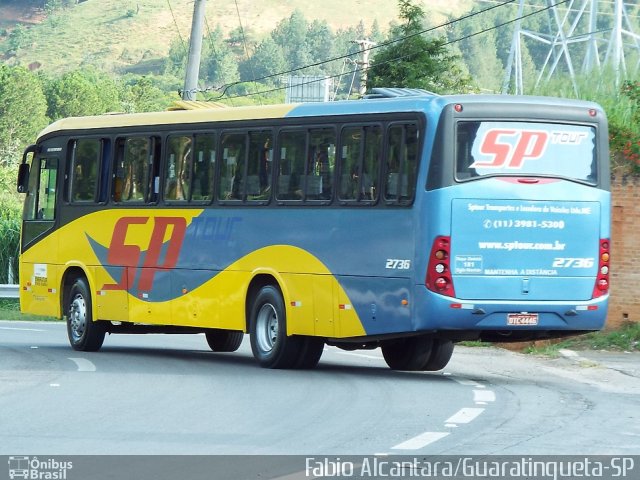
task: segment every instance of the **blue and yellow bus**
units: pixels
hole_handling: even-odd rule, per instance
[[[187,103],[182,110],[63,119],[48,126],[25,152],[19,173],[18,190],[26,194],[21,241],[20,278],[22,311],[66,318],[69,341],[75,350],[94,351],[101,348],[106,333],[204,333],[212,351],[235,352],[248,332],[254,357],[261,366],[272,368],[312,368],[319,362],[325,343],[350,350],[380,347],[389,367],[400,370],[440,370],[449,362],[456,341],[479,339],[494,342],[551,338],[601,329],[606,319],[609,286],[610,214],[608,134],[605,114],[597,104],[553,98],[471,95],[443,96],[399,89],[378,89],[361,101],[233,108],[193,108]]]

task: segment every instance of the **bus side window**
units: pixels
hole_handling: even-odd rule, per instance
[[[55,216],[55,209],[57,192],[56,188],[58,159],[51,159],[41,158],[35,160],[32,164],[29,186],[26,199],[24,216],[25,220],[54,220]]]
[[[388,138],[388,152],[386,170],[385,200],[397,203],[406,203],[411,201],[414,197],[418,157],[418,131],[416,125],[411,124],[407,125],[394,125],[389,129]]]
[[[246,153],[245,143],[247,135],[234,133],[232,134],[224,134],[221,139],[222,147],[222,159],[220,167],[220,174],[218,182],[218,198],[221,200],[242,200],[242,193],[241,189],[244,175],[245,175]]]
[[[73,142],[71,150],[70,193],[70,199],[72,203],[82,203],[95,201],[96,196],[98,172],[100,164],[102,142],[98,139],[80,139]]]
[[[363,134],[361,127],[352,127],[346,128],[342,131],[340,145],[341,153],[340,158],[341,174],[340,179],[339,200],[357,200],[358,187],[360,182],[361,168],[360,163],[362,146]]]
[[[361,192],[361,200],[374,201],[378,200],[379,186],[379,176],[382,153],[383,138],[381,126],[364,127],[365,135],[365,148],[364,152],[362,180],[360,192]]]
[[[333,191],[332,187],[333,183],[333,175],[335,163],[335,151],[336,137],[333,128],[310,129],[309,150],[308,154],[309,162],[307,167],[305,192],[307,200],[331,200]]]
[[[273,151],[272,145],[273,143],[271,132],[250,132],[249,155],[245,188],[245,192],[247,200],[268,200],[270,195],[272,155]]]
[[[113,187],[113,197],[115,202],[140,202],[151,201],[157,192],[156,177],[157,162],[153,159],[157,158],[157,140],[146,137],[129,137],[125,139],[118,139],[116,147],[115,168]]]
[[[165,185],[164,196],[165,200],[176,201],[187,201],[190,199],[191,189],[192,161],[192,138],[188,136],[172,136],[168,138],[167,147],[167,159],[165,175]]]
[[[380,126],[363,126],[361,127],[352,127],[344,129],[341,138],[341,172],[339,198],[343,200],[359,201],[368,203],[377,200],[378,192],[378,181],[382,149],[382,131]]]
[[[280,133],[280,152],[278,168],[277,195],[277,200],[302,200],[302,191],[300,183],[301,178],[304,174],[306,151],[306,131],[289,131]]]
[[[213,182],[215,169],[216,153],[216,134],[203,134],[195,136],[195,153],[193,161],[193,170],[192,201],[210,201],[213,197]]]

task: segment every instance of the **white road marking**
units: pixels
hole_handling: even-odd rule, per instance
[[[49,385],[51,386],[49,387],[60,387],[60,384],[55,383],[53,383]]]
[[[477,382],[472,380],[461,379],[454,377],[453,376],[453,380],[459,384],[465,386],[472,386],[476,388],[484,388],[484,386]]]
[[[82,358],[67,358],[77,364],[78,370],[79,371],[96,371],[96,366],[90,361],[86,359]]]
[[[0,330],[4,330],[23,331],[29,331],[40,332],[44,332],[47,330],[39,329],[27,328],[7,327],[0,327]]]
[[[488,402],[494,402],[496,399],[495,393],[490,390],[473,390],[474,396],[474,402],[478,403],[481,402],[485,404]]]
[[[397,445],[390,447],[394,450],[417,450],[423,447],[441,439],[449,435],[449,432],[426,432],[419,435]]]
[[[480,415],[486,409],[482,408],[462,408],[451,417],[444,422],[446,423],[465,424],[472,421]]]

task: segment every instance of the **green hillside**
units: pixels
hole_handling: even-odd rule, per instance
[[[0,34],[0,52],[4,51],[3,63],[36,66],[47,72],[60,72],[88,65],[94,65],[101,69],[120,72],[134,70],[142,73],[153,69],[168,52],[171,41],[179,37],[188,39],[194,0],[86,0],[77,2],[65,0],[58,3],[73,5],[46,16],[43,6],[48,2],[41,0],[0,0]],[[397,2],[393,0],[325,0],[320,3],[301,0],[211,0],[207,4],[207,27],[213,29],[219,25],[224,32],[230,32],[242,25],[248,39],[254,42],[270,32],[280,20],[286,18],[297,8],[309,19],[326,20],[334,30],[357,25],[361,20],[368,29],[375,19],[381,28],[386,29],[397,17]],[[470,0],[424,0],[426,11],[439,21],[446,15],[460,13],[470,4]],[[10,35],[17,24],[23,25],[19,42]]]

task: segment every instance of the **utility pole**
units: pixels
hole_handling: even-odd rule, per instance
[[[182,92],[182,100],[192,101],[196,99],[196,93],[199,75],[200,62],[202,46],[203,32],[203,28],[205,13],[206,0],[195,0],[194,5],[194,9],[190,39],[189,51],[185,79],[184,88]]]
[[[356,62],[361,68],[361,72],[360,87],[359,91],[360,95],[366,95],[367,77],[368,72],[370,61],[369,63],[370,50],[376,43],[372,41],[364,39],[352,41],[357,44],[362,52],[363,56],[362,62]]]

